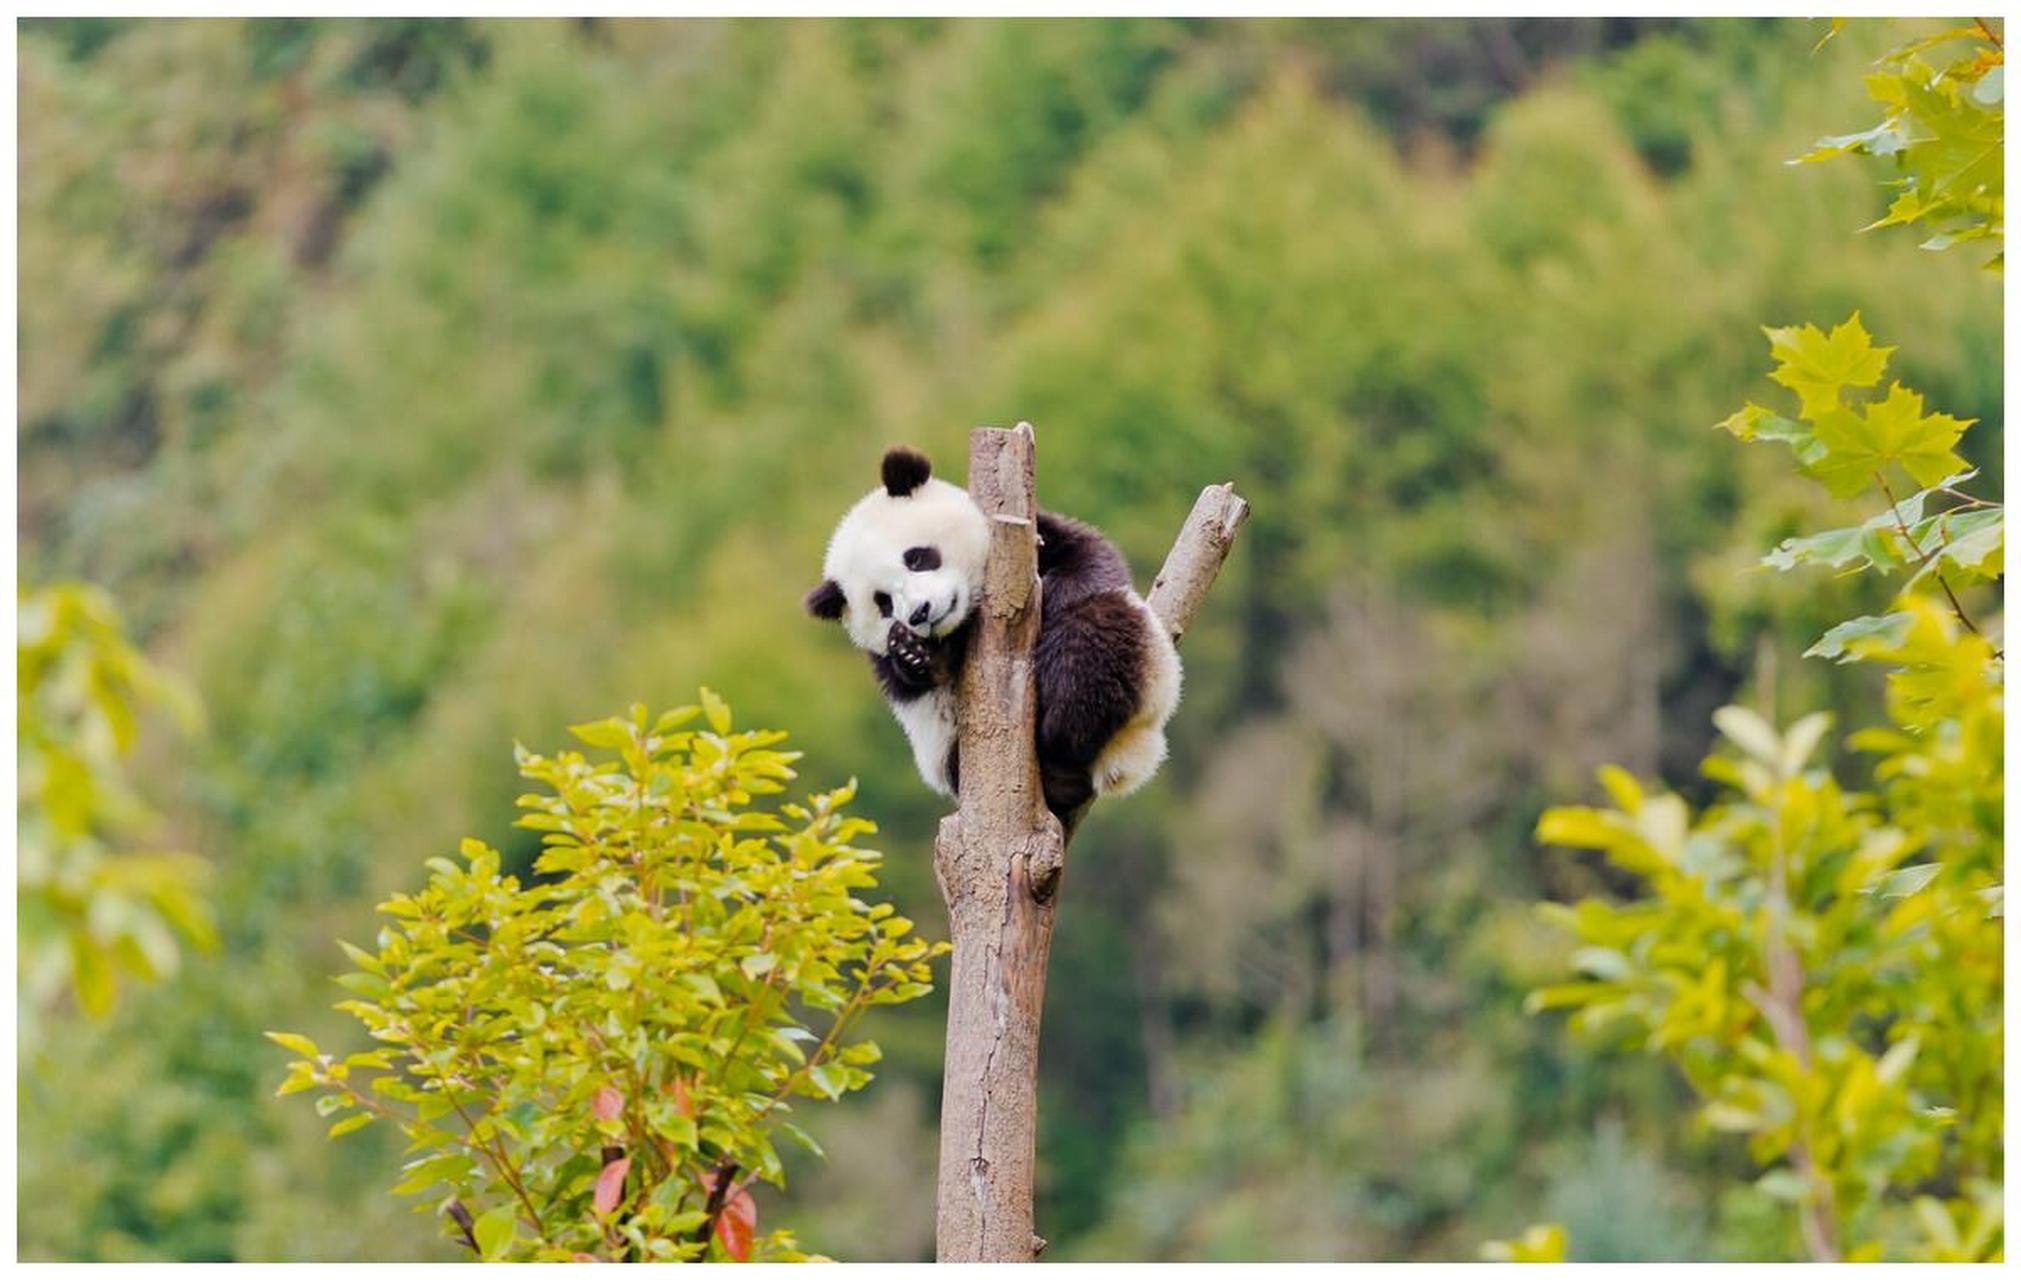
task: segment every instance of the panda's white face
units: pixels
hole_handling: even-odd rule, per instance
[[[964,489],[930,477],[899,497],[882,488],[872,491],[852,507],[835,530],[824,560],[824,578],[839,587],[844,601],[841,619],[856,646],[877,654],[885,654],[891,625],[896,621],[921,636],[943,637],[960,627],[974,610],[982,582],[988,539],[987,520]]]

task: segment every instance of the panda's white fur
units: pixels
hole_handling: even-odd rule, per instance
[[[1094,771],[1094,790],[1097,795],[1127,795],[1152,778],[1166,757],[1168,748],[1163,728],[1179,703],[1184,676],[1176,649],[1164,624],[1133,591],[1131,597],[1147,619],[1147,632],[1152,641],[1144,668],[1138,709],[1128,723],[1112,737],[1097,760]]]
[[[848,604],[842,620],[853,642],[868,653],[885,654],[891,621],[907,619],[922,605],[932,611],[930,634],[941,638],[965,622],[972,611],[982,583],[988,544],[988,520],[964,488],[930,477],[905,496],[894,496],[881,487],[867,494],[847,512],[832,535],[823,562],[824,579],[841,585]],[[903,553],[916,546],[936,546],[943,556],[940,569],[922,573],[906,569]],[[879,591],[888,593],[893,603],[891,614],[882,614],[873,601]]]
[[[867,653],[911,745],[920,774],[936,792],[953,796],[956,735],[955,680],[966,650],[966,631],[980,594],[988,543],[988,521],[964,489],[930,476],[930,462],[909,450],[892,450],[884,461],[885,484],[854,503],[836,528],[823,559],[824,582],[807,598],[811,613],[842,621],[852,641]],[[1038,749],[1047,803],[1068,823],[1093,795],[1126,794],[1153,776],[1166,755],[1165,724],[1179,700],[1183,675],[1167,630],[1134,591],[1120,553],[1091,526],[1041,512],[1042,627],[1036,658],[1040,719]]]

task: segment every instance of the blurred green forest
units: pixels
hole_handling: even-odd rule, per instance
[[[372,907],[469,834],[528,864],[536,834],[514,829],[512,741],[553,748],[569,722],[717,688],[748,723],[792,730],[807,791],[860,778],[899,908],[944,935],[929,846],[939,812],[858,654],[799,610],[829,529],[892,442],[915,443],[959,479],[970,425],[1036,423],[1041,501],[1105,527],[1146,583],[1202,484],[1233,478],[1255,515],[1186,647],[1187,697],[1157,784],[1092,814],[1070,860],[1044,1037],[1039,1228],[1068,1259],[1472,1258],[1480,1241],[1549,1217],[1587,1258],[1773,1257],[1795,1252],[1792,1216],[1744,1186],[1745,1154],[1688,1124],[1689,1091],[1660,1061],[1592,1055],[1520,1007],[1565,947],[1530,904],[1601,888],[1608,871],[1529,835],[1544,806],[1593,795],[1592,768],[1610,760],[1693,793],[1718,705],[1872,718],[1879,676],[1796,657],[1825,626],[1886,600],[1873,581],[1763,576],[1754,561],[1782,536],[1850,518],[1783,462],[1713,431],[1768,369],[1758,326],[1862,316],[1934,408],[1985,423],[1968,439],[1997,496],[2002,408],[2000,291],[1967,255],[1920,253],[1913,236],[1855,235],[1887,205],[1873,168],[1783,162],[1868,118],[1860,73],[1900,32],[1863,20],[1814,53],[1822,25],[1773,19],[1277,21],[30,21],[19,37],[19,528],[24,582],[83,577],[113,592],[152,659],[194,683],[210,723],[194,745],[156,726],[135,765],[174,845],[210,855],[220,946],[101,1021],[60,1020],[20,1066],[19,1244],[26,1259],[454,1259],[436,1221],[387,1194],[399,1142],[382,1125],[331,1143],[310,1111],[271,1100],[285,1064],[259,1032],[281,1026],[347,1044],[334,938],[371,939]],[[831,1158],[798,1160],[787,1197],[760,1193],[760,1223],[845,1260],[930,1257],[942,1002],[936,997],[868,1020],[888,1059],[865,1095],[812,1120]]]

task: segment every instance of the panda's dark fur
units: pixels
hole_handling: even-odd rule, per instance
[[[881,688],[912,742],[918,767],[930,785],[950,796],[958,789],[959,762],[954,723],[954,687],[969,647],[987,543],[987,520],[963,490],[931,477],[930,462],[910,449],[893,449],[883,458],[883,486],[862,498],[837,527],[824,562],[824,581],[807,596],[806,607],[817,617],[841,621],[867,655]],[[1164,724],[1177,704],[1182,673],[1170,637],[1132,587],[1126,563],[1117,548],[1089,524],[1043,511],[1038,517],[1041,626],[1034,654],[1037,710],[1036,745],[1045,802],[1068,827],[1095,795],[1127,793],[1152,776],[1165,755]]]

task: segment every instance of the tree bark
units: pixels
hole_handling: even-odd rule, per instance
[[[942,1261],[1031,1261],[1046,1244],[1033,1231],[1038,1045],[1047,964],[1065,847],[1063,832],[1043,803],[1035,752],[1035,677],[1032,657],[1041,617],[1037,556],[1034,436],[1028,423],[1011,430],[980,428],[972,433],[968,490],[990,521],[990,542],[977,626],[959,690],[959,810],[942,821],[936,846],[935,870],[948,907],[953,945],[938,1174],[937,1257]],[[1228,484],[1203,491],[1147,601],[1177,639],[1190,624],[1248,509]]]

